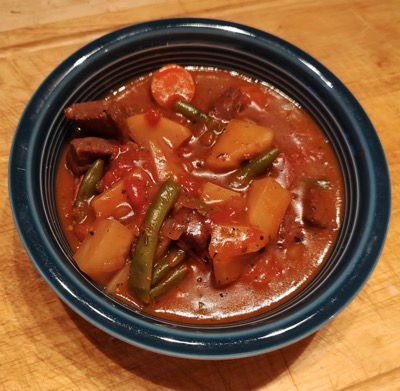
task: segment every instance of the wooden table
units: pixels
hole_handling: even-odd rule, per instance
[[[84,0],[56,1],[2,0],[0,8],[0,127],[0,206],[0,258],[1,266],[0,289],[0,389],[9,390],[214,390],[375,390],[400,390],[400,253],[399,248],[400,218],[400,8],[398,0],[200,0]],[[392,220],[385,248],[377,267],[363,290],[345,310],[324,328],[308,338],[290,347],[252,358],[227,361],[203,362],[165,357],[127,345],[107,335],[85,321],[65,306],[41,278],[27,256],[16,231],[10,211],[7,186],[8,155],[14,132],[25,105],[39,84],[57,64],[80,47],[95,38],[123,26],[151,19],[183,16],[214,17],[247,24],[280,36],[308,52],[330,68],[351,90],[365,108],[376,128],[386,153],[391,173],[393,190]]]

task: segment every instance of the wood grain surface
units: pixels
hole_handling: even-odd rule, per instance
[[[0,390],[202,390],[288,390],[305,391],[322,390],[400,390],[400,253],[399,249],[400,219],[400,6],[398,0],[200,0],[35,0],[0,0],[0,223],[0,258],[1,266],[0,291]],[[39,275],[29,259],[19,238],[11,215],[8,193],[8,157],[14,132],[25,105],[41,82],[58,63],[83,45],[104,34],[127,25],[151,19],[184,16],[213,17],[246,24],[274,34],[300,47],[322,62],[346,84],[362,104],[376,128],[385,150],[391,173],[393,199],[391,224],[386,244],[379,262],[369,281],[348,307],[320,331],[293,346],[252,358],[226,361],[202,362],[167,357],[133,347],[110,337],[82,319],[62,303]]]

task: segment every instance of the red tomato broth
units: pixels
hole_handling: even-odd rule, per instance
[[[213,102],[229,87],[237,88],[244,93],[242,110],[234,118],[248,119],[274,130],[274,144],[282,151],[267,174],[292,193],[292,201],[280,226],[278,236],[271,239],[264,250],[256,255],[236,281],[227,285],[218,286],[213,277],[211,260],[189,259],[190,272],[186,278],[163,296],[147,305],[140,303],[129,290],[126,283],[120,285],[115,294],[118,299],[148,313],[165,319],[193,323],[222,323],[251,317],[274,308],[296,294],[307,285],[318,272],[333,249],[341,224],[344,206],[344,191],[340,168],[331,146],[320,128],[301,107],[273,88],[225,71],[192,68],[191,72],[196,86],[196,92],[192,103],[203,111],[208,112]],[[178,202],[184,205],[196,203],[193,199],[199,192],[205,181],[229,187],[229,172],[213,172],[203,165],[205,159],[219,134],[211,134],[203,124],[191,124],[175,111],[160,107],[153,101],[150,91],[151,75],[131,82],[114,94],[126,116],[144,112],[156,123],[161,115],[190,127],[194,136],[175,151],[183,174],[177,175],[177,180],[182,186],[181,196]],[[77,181],[66,166],[66,150],[62,157],[56,185],[57,203],[62,226],[73,251],[79,247],[80,240],[74,235],[73,222],[73,190]],[[321,228],[304,222],[303,216],[304,198],[311,181],[329,181],[330,189],[327,193],[327,214],[330,222],[328,227]],[[242,198],[227,206],[210,207],[209,216],[218,223],[239,224],[247,219],[245,205],[246,196],[244,192]],[[147,152],[140,152],[141,166],[150,177],[152,185],[142,208],[125,220],[124,224],[136,231],[158,186]],[[129,161],[138,159],[122,153],[109,166],[118,167],[123,166],[129,173]],[[96,217],[90,213],[85,224],[89,225]],[[144,199],[142,193],[139,197],[142,203]]]

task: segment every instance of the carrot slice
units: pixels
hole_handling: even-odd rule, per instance
[[[176,100],[183,99],[190,102],[193,98],[195,93],[195,83],[190,72],[181,66],[176,64],[169,64],[162,67],[155,72],[152,78],[151,85],[151,91],[154,99],[161,107],[170,108],[174,107]]]

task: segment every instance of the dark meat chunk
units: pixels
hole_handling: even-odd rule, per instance
[[[97,101],[92,101],[77,103],[73,104],[64,110],[65,117],[71,121],[77,127],[89,133],[99,135],[97,136],[112,137],[116,138],[119,134],[119,130],[114,121],[107,111],[110,104],[110,100],[95,100]]]
[[[297,212],[295,208],[290,204],[284,216],[283,221],[279,228],[279,231],[277,244],[281,247],[288,246],[293,243],[301,243],[304,239],[304,234],[302,224],[298,221],[297,216]]]
[[[210,228],[206,221],[205,217],[195,210],[181,208],[178,213],[176,217],[183,223],[185,224],[186,229],[181,238],[188,246],[194,250],[201,250],[205,248],[208,244],[211,234]]]
[[[73,139],[70,143],[70,148],[67,154],[67,164],[70,170],[76,175],[80,175],[84,173],[94,161],[100,158],[107,159],[111,157],[118,145],[115,141],[96,137],[87,137],[83,138],[79,138]]]
[[[174,216],[165,221],[162,232],[162,234],[171,239],[176,240],[180,239],[186,245],[194,252],[200,252],[208,247],[211,234],[211,230],[206,218],[197,211],[186,207],[181,207]]]
[[[335,214],[335,199],[332,195],[332,190],[318,186],[313,186],[305,190],[303,213],[303,220],[311,226],[322,228],[326,228],[334,224]]]
[[[219,119],[228,121],[235,117],[238,112],[242,109],[243,100],[243,96],[242,92],[238,89],[230,87],[221,94],[214,103],[209,114],[213,117]]]
[[[129,116],[135,113],[130,109],[132,108],[125,103],[127,102],[115,100],[111,100],[107,108],[107,114],[110,120],[118,130],[117,133],[114,129],[114,132],[118,138],[124,142],[130,139],[129,135],[129,131],[127,125],[126,120]]]

